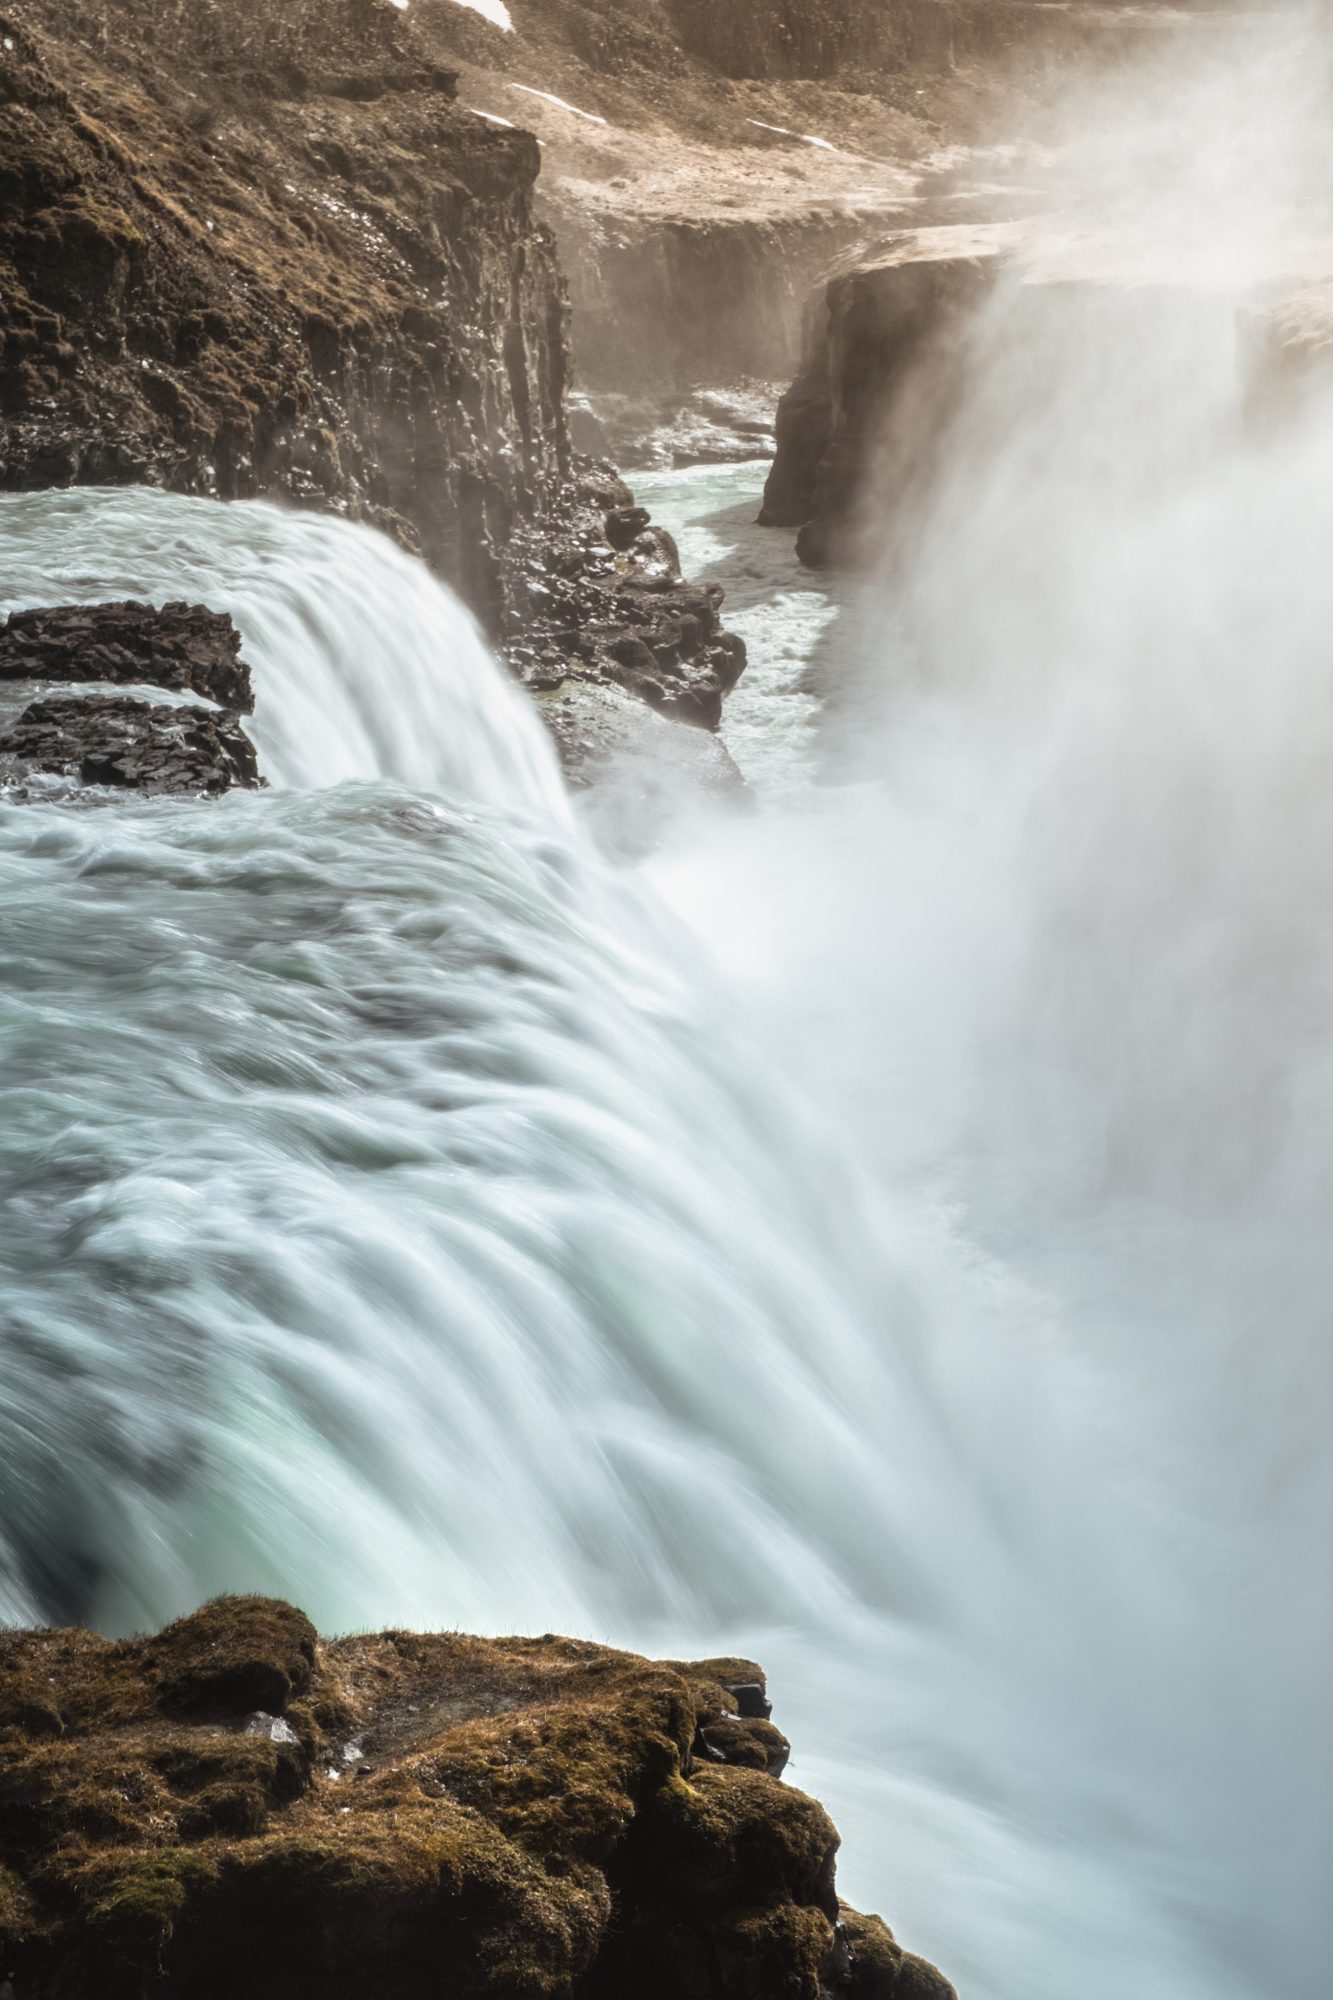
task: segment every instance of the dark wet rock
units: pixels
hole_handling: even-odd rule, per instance
[[[958,389],[969,328],[995,282],[1015,233],[1004,227],[960,227],[900,232],[888,238],[870,259],[837,276],[826,289],[826,311],[814,322],[807,362],[779,408],[777,455],[766,485],[761,521],[770,525],[799,526],[798,555],[812,568],[857,561],[872,555],[885,508],[904,507],[931,466]]]
[[[831,438],[833,426],[833,395],[827,323],[820,325],[796,380],[779,402],[776,420],[776,455],[765,485],[759,522],[765,526],[801,527],[810,519],[815,509],[819,469]]]
[[[773,1711],[763,1682],[737,1682],[724,1680],[723,1684],[736,1703],[738,1713],[745,1718],[767,1720]]]
[[[50,786],[30,787],[35,773],[67,780],[70,785],[215,796],[233,788],[262,786],[255,750],[240,721],[255,706],[250,672],[240,653],[241,638],[230,618],[196,605],[173,603],[162,607],[128,602],[17,610],[0,629],[0,691],[10,690],[22,705],[0,716],[0,779],[11,796],[50,795]],[[131,695],[113,697],[89,690],[97,684],[193,693],[217,704],[216,710],[181,702],[159,702]]]
[[[156,704],[129,696],[68,695],[44,697],[28,705],[13,724],[0,731],[0,784],[11,786],[38,772],[67,777],[82,786],[128,788],[144,792],[217,795],[236,787],[252,789],[262,785],[254,748],[235,715],[186,704]]]
[[[253,712],[254,700],[249,669],[240,657],[241,638],[230,618],[201,606],[175,602],[160,607],[131,602],[32,609],[13,612],[0,628],[0,682],[143,684],[194,693],[234,712]]]
[[[522,600],[521,639],[506,650],[511,666],[535,693],[581,682],[622,688],[666,716],[713,731],[721,720],[723,700],[746,667],[745,642],[722,627],[720,586],[691,584],[682,577],[674,541],[663,529],[641,527],[627,547],[613,548],[607,537],[607,521],[627,526],[649,518],[610,466],[585,463],[578,485],[569,491],[567,521],[558,539],[533,536],[522,544],[527,560],[517,566],[516,595]]]
[[[650,523],[651,517],[647,510],[638,506],[622,506],[612,510],[606,517],[604,527],[606,538],[611,547],[618,552],[624,552],[630,549]]]
[[[112,1642],[80,1629],[0,1633],[0,1958],[17,2000],[140,2000],[144,1992],[192,1999],[313,2000],[336,1987],[398,2000],[427,2000],[445,1987],[454,2000],[624,2000],[826,1999],[839,1990],[871,2000],[951,2000],[947,1981],[898,1947],[884,1926],[838,1905],[835,1883],[836,1832],[821,1807],[771,1774],[780,1738],[769,1722],[741,1718],[709,1662],[661,1664],[559,1637],[493,1641],[396,1631],[318,1642],[298,1611],[265,1599],[221,1599],[154,1638]],[[282,1708],[283,1738],[247,1731],[245,1706],[260,1685]],[[724,1761],[695,1755],[700,1736],[728,1750]]]

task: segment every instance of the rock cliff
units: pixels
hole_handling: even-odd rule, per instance
[[[910,66],[945,69],[970,60],[999,58],[1035,45],[1047,54],[1115,51],[1130,32],[1155,31],[1154,14],[1164,18],[1187,11],[1189,0],[1143,0],[1136,6],[1087,0],[1061,5],[1041,0],[853,0],[825,0],[813,7],[805,0],[754,0],[742,9],[719,6],[712,0],[665,0],[686,46],[734,77],[826,78],[850,71],[894,70]]]
[[[79,1629],[0,1633],[0,1956],[6,2000],[141,2000],[143,1995],[299,2000],[338,1988],[394,2000],[445,1994],[452,2000],[740,2000],[759,1994],[793,2000],[951,2000],[952,1988],[933,1968],[902,1950],[882,1922],[840,1906],[835,1887],[836,1831],[818,1804],[781,1782],[788,1744],[771,1722],[761,1669],[740,1659],[659,1664],[570,1639],[494,1640],[390,1631],[325,1642],[293,1607],[270,1599],[221,1599],[149,1639],[113,1642]]]
[[[856,559],[862,501],[873,476],[876,502],[902,504],[925,472],[952,401],[972,318],[997,276],[1014,232],[1000,225],[979,228],[945,228],[903,232],[827,286],[824,309],[814,320],[810,352],[778,411],[776,458],[765,489],[762,524],[799,527],[798,554],[812,567]]]
[[[549,511],[569,468],[562,404],[566,363],[564,292],[551,239],[531,214],[539,151],[528,134],[490,128],[454,108],[452,76],[423,57],[395,9],[345,0],[325,8],[168,8],[111,0],[89,10],[55,3],[0,16],[0,485],[9,489],[142,480],[224,498],[259,495],[336,509],[389,529],[458,586],[494,630],[503,622],[503,557],[514,521]]]
[[[1237,419],[1275,424],[1301,414],[1310,396],[1333,394],[1333,285],[1327,276],[1328,245],[1278,231],[1213,264],[1092,226],[1072,233],[1066,221],[1031,215],[1024,220],[895,231],[820,289],[801,368],[778,407],[776,455],[765,487],[761,524],[798,529],[797,553],[812,568],[881,563],[925,495],[964,392],[972,340],[989,300],[998,300],[1007,340],[1033,355],[1061,324],[1075,341],[1104,341],[1127,355],[1141,341],[1195,337],[1201,325],[1221,326],[1229,347],[1234,339]]]

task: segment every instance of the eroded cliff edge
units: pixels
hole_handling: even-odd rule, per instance
[[[292,2000],[337,1989],[393,1997],[710,2000],[759,1995],[787,2000],[953,2000],[947,1980],[897,1945],[885,1924],[840,1905],[835,1886],[836,1831],[819,1805],[781,1781],[788,1744],[770,1720],[762,1670],[745,1660],[658,1663],[565,1638],[495,1640],[389,1631],[328,1642],[289,1604],[247,1597],[219,1599],[152,1638],[115,1642],[79,1629],[0,1633],[0,1962],[5,2000],[139,2000],[145,1994]]]

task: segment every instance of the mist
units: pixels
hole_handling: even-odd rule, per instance
[[[656,865],[655,878],[745,985],[795,1070],[850,1133],[886,1193],[886,1229],[924,1248],[916,1274],[930,1360],[920,1424],[938,1421],[954,1447],[907,1533],[936,1552],[940,1607],[923,1634],[882,1647],[883,1762],[898,1784],[895,1898],[930,1941],[949,1931],[957,1976],[975,1993],[1252,1995],[1323,1993],[1333,1952],[1330,1924],[1333,1592],[1313,1557],[1333,1532],[1329,1347],[1333,964],[1333,407],[1317,361],[1280,355],[1263,316],[1319,264],[1333,205],[1328,44],[1322,12],[1296,7],[1073,93],[1043,132],[1045,198],[954,353],[901,396],[859,521],[867,574],[853,620],[859,658],[824,720],[825,787],[807,805]],[[985,1547],[949,1541],[960,1479],[990,1518]],[[938,1902],[939,1852],[962,1841],[965,1909]],[[859,1783],[850,1754],[824,1792]]]

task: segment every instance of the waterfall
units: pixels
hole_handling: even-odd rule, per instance
[[[1316,398],[1297,425],[1254,434],[1240,406],[1228,270],[1183,294],[1167,257],[1150,283],[1002,284],[975,331],[953,423],[865,623],[872,640],[822,728],[840,782],[679,846],[636,876],[605,864],[569,817],[542,740],[452,599],[384,541],[344,524],[130,492],[0,501],[6,602],[197,596],[235,615],[255,669],[270,793],[74,810],[0,805],[0,1520],[0,1610],[131,1630],[227,1587],[281,1591],[331,1629],[379,1623],[570,1631],[669,1654],[737,1649],[766,1660],[799,1783],[826,1799],[847,1839],[843,1884],[983,2000],[1322,2000],[1333,1961],[1329,1538],[1329,1048],[1333,418]]]
[[[517,691],[494,670],[476,623],[444,587],[387,539],[341,521],[256,503],[218,504],[147,490],[76,489],[0,498],[0,617],[23,606],[136,598],[157,603],[179,598],[227,608],[241,633],[258,694],[253,732],[263,770],[274,785],[308,787],[377,775],[505,807],[521,801],[552,814],[564,810],[561,786],[546,736]]]

